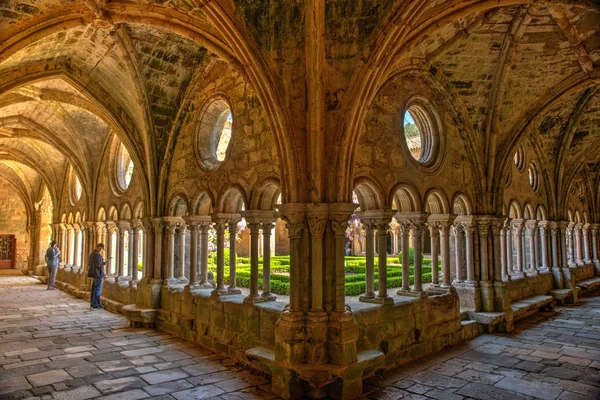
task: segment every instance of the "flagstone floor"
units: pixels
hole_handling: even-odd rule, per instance
[[[47,291],[45,285],[30,277],[0,276],[0,399],[143,399],[271,399],[269,378],[253,371],[231,360],[156,330],[129,328],[127,321],[123,316],[100,310],[90,311],[88,303],[57,290]],[[555,313],[542,313],[521,322],[514,333],[485,335],[409,366],[370,378],[365,385],[366,399],[428,399],[451,400],[469,398],[486,400],[531,399],[587,400],[600,399],[600,297],[589,297],[577,306],[559,307]]]

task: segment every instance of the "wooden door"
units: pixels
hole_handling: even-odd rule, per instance
[[[16,262],[16,237],[13,235],[0,235],[0,269],[14,269]]]

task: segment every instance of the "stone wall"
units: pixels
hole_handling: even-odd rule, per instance
[[[367,305],[363,303],[353,305],[354,316],[360,330],[360,335],[357,346],[359,350],[368,349],[380,350],[386,355],[385,363],[386,369],[397,365],[404,364],[445,347],[460,342],[466,336],[473,333],[462,332],[458,295],[454,291],[446,294],[421,298],[402,297],[402,302],[387,307]]]
[[[15,235],[16,239],[16,258],[15,269],[27,269],[27,261],[29,256],[30,248],[29,242],[30,238],[27,229],[28,219],[25,205],[17,193],[9,183],[4,180],[0,179],[0,233]]]

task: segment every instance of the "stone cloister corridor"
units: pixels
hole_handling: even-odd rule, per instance
[[[128,396],[221,397],[337,398],[499,398],[524,396],[565,400],[597,396],[598,354],[598,291],[600,275],[600,2],[587,0],[0,0],[0,278],[0,337],[23,334],[26,341],[1,342],[0,394],[10,398],[119,397],[110,381],[133,382]],[[106,260],[100,303],[104,311],[84,309],[93,287],[88,260],[99,242]],[[59,252],[55,289],[43,294],[33,278],[52,284],[45,258],[50,241],[56,241]],[[36,330],[63,332],[59,340],[36,341]],[[205,363],[226,382],[206,380]],[[168,375],[167,389],[147,389]],[[142,365],[131,360],[138,356],[154,360]],[[83,342],[98,331],[103,339]]]
[[[144,399],[276,399],[271,393],[269,377],[252,371],[228,357],[216,354],[176,337],[151,329],[131,329],[123,316],[102,310],[90,312],[87,302],[58,291],[49,292],[34,278],[1,276],[0,281],[0,399]],[[520,321],[514,332],[507,334],[486,334],[417,363],[368,379],[365,386],[364,399],[436,399],[440,400],[477,399],[594,399],[600,397],[600,338],[597,333],[600,322],[600,297],[583,298],[579,307],[558,307],[556,312],[539,314]]]

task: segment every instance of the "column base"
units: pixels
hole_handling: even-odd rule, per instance
[[[371,297],[362,296],[358,299],[362,302],[387,305],[392,305],[394,304],[394,300],[391,296],[381,297],[377,296]]]
[[[501,280],[502,278],[502,282],[511,282],[512,280],[511,276],[509,275],[502,275]]]
[[[257,295],[253,296],[251,295],[244,298],[243,302],[247,304],[252,304],[257,303],[264,302],[263,296]],[[228,292],[224,293],[227,294],[231,294]]]
[[[397,291],[398,296],[399,295],[403,295],[410,292],[411,291],[410,287],[408,288],[402,288]]]
[[[359,337],[359,328],[354,318],[353,314],[349,311],[343,312],[331,312],[328,324],[328,341],[329,363],[337,365],[348,365],[356,362],[358,358],[357,342]]]
[[[491,312],[495,311],[494,287],[492,283],[488,281],[479,281],[479,285],[481,293],[481,300],[482,310],[485,312]]]
[[[215,289],[212,291],[211,292],[211,296],[214,297],[218,297],[231,294],[226,290],[228,289],[225,288],[221,289]]]
[[[553,287],[556,289],[561,289],[565,288],[565,285],[564,276],[560,267],[552,267],[551,272],[552,270],[553,278]]]
[[[241,290],[236,287],[228,287],[227,290],[228,294],[240,294],[242,293]]]
[[[375,298],[375,294],[373,293],[365,293],[359,297],[359,301],[364,302],[370,302],[371,300]]]
[[[295,311],[285,310],[281,315],[279,320],[275,324],[275,335],[274,358],[278,363],[291,364],[302,364],[305,360],[306,333],[305,324],[305,316],[303,312],[299,311]]]
[[[277,297],[271,293],[264,293],[264,291],[261,295],[261,296],[265,302],[270,301],[276,301]]]
[[[205,281],[204,282],[200,282],[198,285],[198,288],[205,289],[211,289],[214,287],[211,284]]]
[[[600,260],[593,260],[592,262],[594,266],[596,276],[600,276]]]
[[[179,279],[178,277],[176,281],[177,283],[178,284],[186,284],[186,286],[189,282],[189,280],[185,277],[179,277]]]
[[[162,281],[162,285],[165,286],[170,286],[176,283],[176,281],[174,277],[169,277],[171,278],[167,278]]]
[[[530,268],[532,269],[528,269],[526,273],[527,273],[527,276],[534,277],[532,276],[536,276],[538,275],[538,271],[534,268]]]

